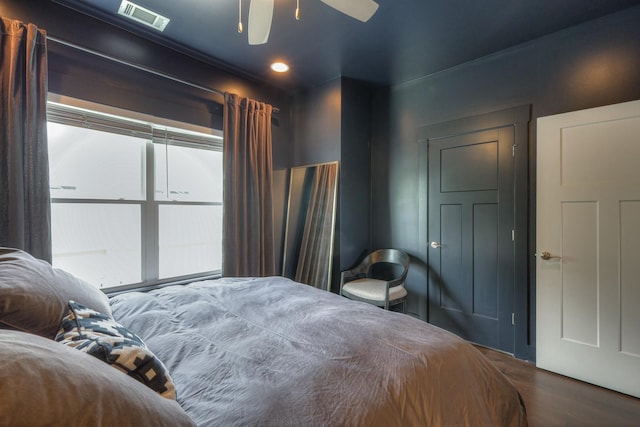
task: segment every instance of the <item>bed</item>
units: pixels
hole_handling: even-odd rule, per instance
[[[407,315],[384,310],[279,277],[253,278],[227,278],[162,288],[147,292],[130,292],[111,297],[106,308],[100,296],[57,295],[61,307],[50,311],[65,319],[69,300],[79,300],[93,312],[103,312],[105,321],[114,321],[126,331],[133,331],[164,368],[175,393],[170,399],[127,375],[121,375],[107,364],[59,341],[63,331],[59,325],[44,332],[16,321],[19,306],[8,304],[7,273],[0,250],[0,322],[6,329],[0,331],[0,360],[10,360],[0,371],[0,392],[3,396],[12,389],[17,398],[0,401],[0,425],[48,425],[61,419],[37,417],[34,424],[5,423],[12,413],[29,414],[29,408],[53,406],[53,417],[62,417],[60,407],[71,413],[62,420],[72,425],[112,425],[117,412],[119,425],[291,426],[527,426],[525,408],[518,393],[509,381],[473,346],[452,334]],[[37,379],[16,379],[16,370],[26,370],[24,350],[25,342],[45,350],[41,370],[54,363],[56,373],[70,359],[74,368],[61,375],[67,382],[70,375],[79,385],[59,384],[62,390],[79,389],[72,397],[76,403],[67,405],[60,397],[54,403],[34,397],[29,385]],[[85,376],[100,395],[97,403],[82,392]],[[95,382],[116,379],[115,389],[95,387]],[[42,373],[36,389],[57,389],[58,385],[44,386],[41,378],[52,378],[51,373]],[[122,405],[137,396],[133,409]],[[82,419],[84,405],[94,413]],[[16,345],[23,352],[16,356],[9,354]],[[38,268],[45,270],[51,267],[39,260]],[[20,263],[28,256],[18,252]],[[19,276],[29,276],[21,269]]]

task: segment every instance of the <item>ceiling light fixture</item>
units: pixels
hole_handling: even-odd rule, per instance
[[[248,41],[250,45],[254,45],[265,44],[268,40],[273,16],[274,4],[274,0],[250,0],[248,19]],[[372,0],[321,0],[322,2],[344,14],[365,23],[374,15],[378,8],[378,3]],[[241,4],[242,0],[239,0],[239,15],[238,32],[242,33],[243,31],[241,19],[242,15],[241,10]],[[296,0],[295,20],[299,20],[301,16],[299,0]]]
[[[277,61],[271,64],[271,69],[276,72],[281,73],[287,72],[289,70],[289,66],[286,63]]]

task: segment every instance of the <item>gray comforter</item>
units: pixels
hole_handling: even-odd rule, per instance
[[[166,365],[176,383],[178,401],[193,420],[203,426],[526,426],[525,409],[516,390],[475,348],[452,334],[407,315],[386,311],[279,277],[246,279],[221,279],[165,288],[145,293],[127,293],[113,297],[111,301],[114,318],[138,334]]]

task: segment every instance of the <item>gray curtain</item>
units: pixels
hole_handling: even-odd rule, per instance
[[[309,201],[296,272],[295,280],[321,289],[329,290],[330,284],[329,280],[333,242],[333,235],[335,211],[335,200],[337,188],[336,184],[338,171],[337,164],[316,165],[310,191]]]
[[[224,186],[223,245],[224,249],[223,262],[223,276],[261,277],[275,274],[274,236],[272,194],[272,146],[271,123],[272,106],[233,94],[226,93],[225,97],[224,114]]]
[[[0,18],[0,245],[22,249],[41,259],[51,262],[50,206],[46,111],[47,85],[47,60],[46,33],[35,26],[8,19]]]

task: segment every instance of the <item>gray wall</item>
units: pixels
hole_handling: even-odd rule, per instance
[[[480,114],[531,103],[529,178],[529,211],[530,283],[519,283],[517,292],[526,292],[529,297],[529,320],[527,337],[520,337],[530,345],[535,344],[535,283],[533,254],[535,250],[535,129],[537,117],[631,100],[640,98],[640,6],[631,9],[580,25],[505,51],[432,75],[391,87],[388,93],[379,93],[376,115],[381,123],[388,116],[388,135],[383,127],[374,133],[372,151],[372,186],[374,193],[372,217],[374,246],[390,246],[404,249],[416,257],[415,268],[411,269],[408,280],[411,297],[408,306],[408,312],[418,314],[417,295],[426,295],[426,269],[421,264],[418,231],[418,149],[416,130],[421,126]],[[534,348],[530,346],[528,358],[535,357]],[[383,102],[388,95],[388,106]]]

